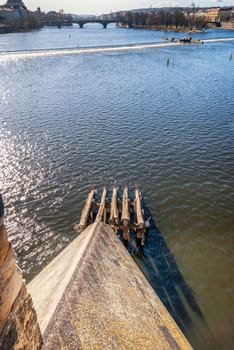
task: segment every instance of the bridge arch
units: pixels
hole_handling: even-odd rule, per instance
[[[129,27],[127,28],[131,28],[132,27],[132,23],[124,20],[118,19],[102,19],[94,18],[90,19],[86,18],[88,19],[83,19],[73,20],[73,23],[76,23],[81,27],[79,28],[83,28],[85,24],[92,23],[98,23],[102,24],[103,28],[107,28],[108,24],[121,23],[125,24]]]
[[[104,28],[106,28],[107,25],[102,23],[98,21],[83,21],[85,22],[81,21],[83,22],[77,22],[81,29],[82,28],[87,24],[91,24],[89,23],[94,24],[99,24]]]

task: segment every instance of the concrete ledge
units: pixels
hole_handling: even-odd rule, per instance
[[[27,288],[32,297],[34,305],[36,309],[38,320],[42,332],[43,334],[64,292],[67,287],[78,264],[82,257],[84,252],[90,241],[94,229],[93,224],[87,228],[83,234],[78,237],[67,247],[47,266],[27,285]]]
[[[32,296],[44,339],[43,350],[62,349],[88,350],[103,349],[153,350],[157,349],[164,350],[169,349],[177,350],[192,349],[190,345],[157,296],[150,285],[112,229],[101,222],[97,222],[89,227],[76,239],[29,284],[28,288]]]

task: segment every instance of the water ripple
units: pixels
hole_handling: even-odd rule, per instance
[[[11,53],[11,60],[0,57],[0,107],[3,112],[0,116],[0,182],[7,209],[7,226],[21,266],[28,281],[69,242],[75,237],[73,226],[78,220],[88,189],[94,184],[101,187],[106,181],[111,186],[117,178],[121,184],[125,181],[132,187],[139,182],[148,204],[158,224],[186,279],[195,291],[202,310],[209,320],[212,329],[217,329],[213,312],[214,308],[222,324],[227,325],[227,318],[232,319],[230,296],[233,289],[233,276],[227,271],[232,271],[233,263],[233,154],[233,124],[233,91],[234,71],[229,56],[233,46],[232,40],[196,46],[163,46],[140,50],[99,49],[95,55],[90,50],[85,53],[72,55],[69,49],[52,55],[31,53]],[[226,339],[232,339],[227,327],[222,334]],[[167,57],[172,58],[168,68],[166,64]],[[200,350],[215,349],[211,346]],[[76,53],[85,52],[76,48]],[[217,337],[222,336],[216,331]]]

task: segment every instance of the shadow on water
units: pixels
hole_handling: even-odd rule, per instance
[[[181,329],[185,333],[194,326],[194,319],[199,319],[200,322],[205,322],[204,317],[191,289],[184,279],[173,255],[169,249],[151,214],[151,213],[144,200],[143,201],[144,213],[145,219],[151,217],[149,230],[146,236],[146,243],[144,249],[144,254],[137,256],[133,256],[136,262],[146,276],[155,291],[165,306]]]

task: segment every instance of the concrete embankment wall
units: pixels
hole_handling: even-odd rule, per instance
[[[19,349],[30,350],[36,350],[41,348],[42,340],[40,329],[37,320],[37,316],[33,306],[31,296],[27,291],[25,283],[22,277],[22,274],[16,263],[16,257],[12,245],[8,242],[7,233],[4,224],[0,224],[0,349],[3,350]]]
[[[157,349],[166,350],[192,349],[190,345],[157,296],[113,230],[107,225],[101,222],[97,222],[89,226],[34,279],[28,286],[34,302],[44,339],[43,350],[62,349],[91,350],[95,349],[130,350],[153,350]]]
[[[221,23],[221,27],[225,29],[233,29],[234,31],[234,22],[229,21],[227,22],[223,22]]]

